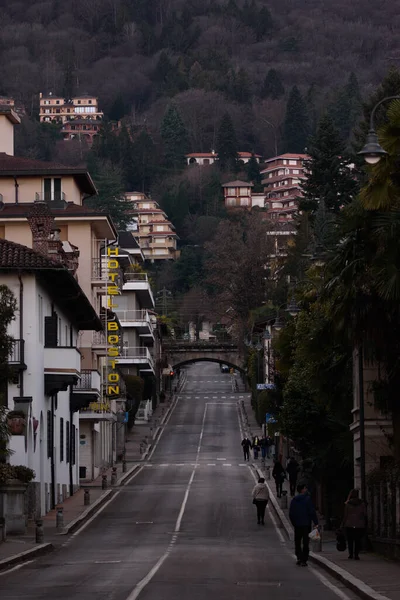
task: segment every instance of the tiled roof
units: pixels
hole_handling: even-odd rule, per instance
[[[23,176],[48,175],[70,175],[75,177],[80,182],[81,188],[85,193],[96,194],[96,189],[92,180],[86,168],[71,167],[56,163],[27,158],[14,156],[1,152],[0,155],[0,177],[5,177],[17,175]]]
[[[222,187],[253,187],[254,184],[247,182],[245,182],[240,180],[236,180],[234,181],[233,181],[222,184]]]
[[[64,208],[51,208],[52,215],[56,217],[65,216],[99,216],[106,217],[107,215],[102,212],[85,206],[77,205],[72,202],[68,202]],[[22,218],[28,216],[35,203],[29,203],[9,204],[5,203],[0,206],[0,219],[7,218]]]
[[[65,267],[61,263],[56,262],[37,252],[25,246],[4,239],[0,239],[0,269],[39,269],[50,269],[65,270]]]

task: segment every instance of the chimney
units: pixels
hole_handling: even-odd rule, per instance
[[[33,250],[34,250],[57,262],[65,263],[65,255],[63,251],[62,243],[59,238],[59,230],[56,228],[54,218],[51,213],[50,209],[45,201],[36,200],[27,217],[32,232],[33,242]]]
[[[14,155],[14,126],[21,123],[20,117],[12,109],[12,108],[0,105],[0,152],[5,153],[12,156]]]

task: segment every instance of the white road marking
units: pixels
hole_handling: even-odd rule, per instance
[[[217,458],[218,461],[224,461],[227,459],[225,458]]]
[[[233,466],[229,463],[223,463],[222,466],[225,467],[230,467]]]
[[[207,466],[216,466],[216,463],[208,463]]]
[[[180,511],[176,522],[175,529],[168,547],[165,553],[160,558],[144,578],[137,584],[128,597],[127,600],[136,600],[144,588],[145,588],[168,558],[176,542],[180,529],[186,506],[198,463],[197,462],[192,466],[194,467],[186,489]],[[204,410],[202,425],[197,452],[196,462],[198,461],[201,449],[201,443],[203,436],[207,409],[207,405],[206,403]]]
[[[160,467],[167,467],[171,466],[167,463],[162,463],[164,464],[159,464]]]

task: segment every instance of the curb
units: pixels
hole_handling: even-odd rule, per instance
[[[99,508],[108,500],[111,494],[113,494],[113,489],[110,489],[101,496],[79,516],[64,527],[63,531],[57,535],[66,535],[71,533],[92,516],[96,511]]]
[[[134,466],[130,468],[127,472],[122,474],[122,475],[117,481],[116,485],[112,487],[118,487],[123,486],[126,482],[126,480],[142,465],[136,464]]]
[[[26,562],[35,557],[41,556],[54,550],[53,544],[49,543],[45,543],[39,545],[36,547],[17,554],[9,557],[5,559],[0,560],[0,572],[10,567]]]
[[[311,562],[321,567],[331,575],[340,581],[348,588],[365,600],[390,600],[387,597],[380,594],[361,580],[357,578],[347,571],[323,556],[314,552],[310,552],[309,557]],[[294,541],[293,529],[291,525],[280,507],[267,481],[265,481],[269,490],[271,503],[273,507],[276,518],[277,517],[290,541]],[[262,472],[256,466],[255,469],[259,476],[263,476]]]

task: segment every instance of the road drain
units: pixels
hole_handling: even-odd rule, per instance
[[[241,586],[254,586],[273,587],[281,587],[282,584],[279,582],[265,582],[253,581],[249,581],[247,582],[236,582],[236,585]]]

